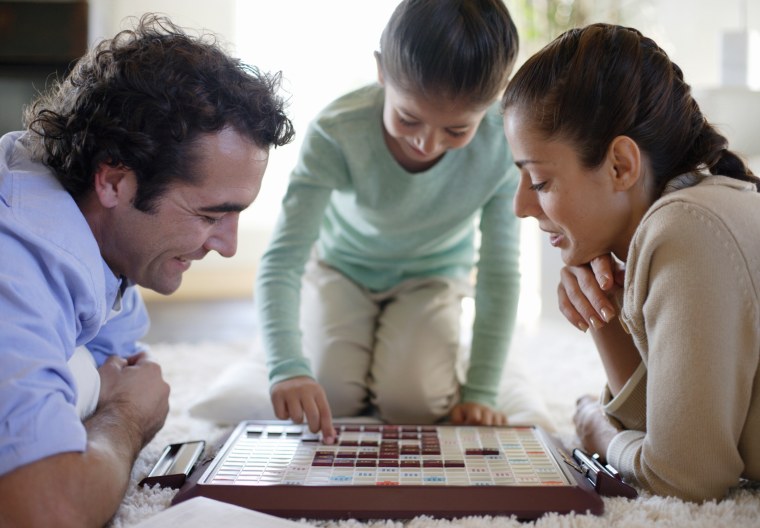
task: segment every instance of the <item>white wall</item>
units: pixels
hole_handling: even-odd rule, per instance
[[[702,88],[720,85],[720,63],[721,37],[723,32],[747,28],[760,31],[760,0],[728,0],[724,1],[712,0],[701,1],[681,0],[654,0],[655,12],[652,35],[682,69],[686,78],[693,86]]]
[[[207,29],[222,36],[230,43],[234,43],[236,37],[235,28],[235,18],[236,0],[89,0],[89,13],[90,23],[88,39],[90,43],[105,38],[109,38],[120,30],[132,27],[133,17],[138,18],[143,14],[149,12],[161,13],[169,16],[177,24],[195,31]]]

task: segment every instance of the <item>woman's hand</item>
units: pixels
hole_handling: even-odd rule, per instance
[[[613,438],[618,432],[617,428],[608,420],[604,413],[598,398],[589,395],[585,395],[578,399],[576,403],[576,410],[573,419],[576,429],[577,436],[580,440],[584,450],[590,453],[598,453],[602,459],[606,460],[608,447]]]
[[[611,255],[604,255],[583,266],[567,266],[560,271],[561,279],[558,292],[560,310],[569,321],[584,332],[592,327],[592,335],[606,373],[609,387],[613,395],[618,393],[642,361],[640,355],[631,337],[622,325],[607,325],[617,314],[613,299],[624,285],[625,274],[624,270]]]
[[[594,258],[589,264],[581,266],[569,266],[563,267],[560,273],[560,282],[558,288],[558,299],[560,312],[575,326],[585,332],[590,326],[596,329],[600,328],[610,321],[617,315],[615,305],[611,299],[624,284],[624,270],[620,267],[610,254]]]
[[[456,405],[452,410],[450,415],[450,419],[453,424],[499,426],[507,425],[507,418],[503,413],[496,411],[485,405],[473,402],[464,402]]]
[[[310,431],[314,433],[321,431],[325,443],[330,444],[334,441],[336,433],[332,423],[331,411],[323,388],[312,378],[305,376],[299,376],[275,384],[271,389],[271,399],[276,417],[280,419],[290,419],[295,423],[302,423],[305,418],[309,426]]]

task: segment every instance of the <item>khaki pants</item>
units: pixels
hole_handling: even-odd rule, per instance
[[[432,423],[446,416],[458,401],[463,353],[460,343],[461,300],[472,291],[467,281],[440,277],[408,280],[385,292],[371,292],[355,283],[336,270],[312,258],[307,264],[303,280],[301,304],[301,325],[304,353],[311,359],[317,379],[325,390],[334,416],[345,417],[375,411],[389,423]]]

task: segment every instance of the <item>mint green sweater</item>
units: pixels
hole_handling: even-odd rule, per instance
[[[477,282],[475,290],[475,316],[469,369],[461,400],[494,405],[503,366],[514,325],[519,294],[519,224],[511,209],[518,178],[503,132],[501,117],[496,107],[487,113],[471,143],[461,149],[448,151],[435,166],[421,173],[409,173],[395,161],[385,144],[382,128],[383,88],[373,84],[339,98],[320,113],[307,130],[270,244],[260,263],[255,292],[258,316],[272,383],[302,375],[312,376],[308,360],[303,356],[299,329],[300,285],[305,263],[315,242],[321,259],[370,291],[384,291],[409,278],[434,276],[469,278],[477,261]]]

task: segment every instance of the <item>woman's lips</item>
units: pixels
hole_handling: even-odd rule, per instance
[[[563,235],[556,233],[549,233],[549,237],[550,243],[553,247],[558,247],[561,243],[564,238]]]

